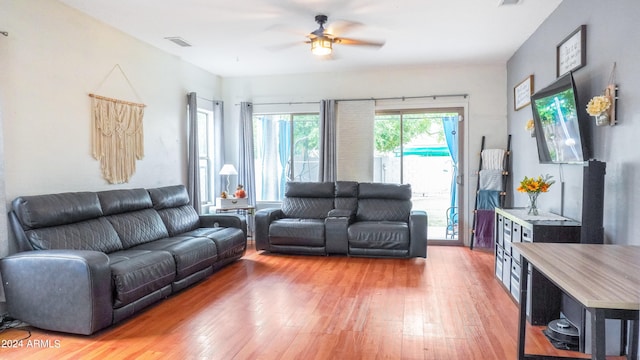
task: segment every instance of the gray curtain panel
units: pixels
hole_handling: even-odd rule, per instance
[[[201,212],[200,181],[199,165],[198,128],[197,123],[198,117],[197,108],[197,96],[195,92],[187,93],[188,114],[187,125],[188,140],[187,145],[187,189],[192,205],[199,215]]]
[[[226,160],[224,149],[224,116],[223,101],[213,101],[213,131],[214,145],[213,168],[216,175],[221,170]],[[218,196],[223,190],[224,184],[226,183],[226,179],[223,175],[218,175],[218,179],[214,183],[214,190],[213,188],[214,197]]]
[[[321,181],[337,181],[337,159],[336,146],[337,142],[336,109],[336,100],[322,100],[320,104],[320,142],[319,175],[318,179]]]
[[[256,205],[256,199],[255,167],[254,152],[253,129],[253,105],[249,102],[240,102],[240,127],[239,132],[240,138],[239,144],[238,179],[238,183],[243,184],[247,195],[249,205]]]

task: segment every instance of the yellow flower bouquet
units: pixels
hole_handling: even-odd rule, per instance
[[[591,99],[587,105],[587,112],[592,116],[596,116],[609,109],[611,105],[611,101],[608,96],[604,95],[596,96]]]
[[[552,176],[547,174],[546,176],[532,177],[530,178],[526,176],[524,178],[520,183],[520,185],[516,190],[520,192],[527,193],[529,197],[529,201],[528,214],[534,215],[538,215],[537,203],[537,199],[538,195],[542,192],[548,192],[551,185],[556,182],[552,180]]]
[[[537,178],[530,178],[525,176],[523,180],[520,182],[520,186],[517,189],[517,191],[531,193],[529,192],[538,193],[543,192],[547,192],[550,186],[555,183],[552,176],[547,174],[548,175],[542,176],[542,175]]]

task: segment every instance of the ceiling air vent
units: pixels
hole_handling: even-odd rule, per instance
[[[180,37],[166,37],[164,38],[182,47],[191,47],[192,45]]]
[[[515,5],[520,3],[524,0],[498,0],[498,6],[509,5]]]

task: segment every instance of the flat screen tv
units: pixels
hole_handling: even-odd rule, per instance
[[[586,162],[590,157],[590,150],[584,126],[587,120],[585,111],[577,111],[584,108],[578,106],[578,96],[571,72],[531,96],[531,103],[534,121],[538,155],[540,163],[576,164]]]

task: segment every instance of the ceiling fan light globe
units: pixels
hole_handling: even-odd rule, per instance
[[[311,50],[314,55],[323,56],[328,55],[332,53],[332,40],[326,37],[318,37],[311,40]]]

